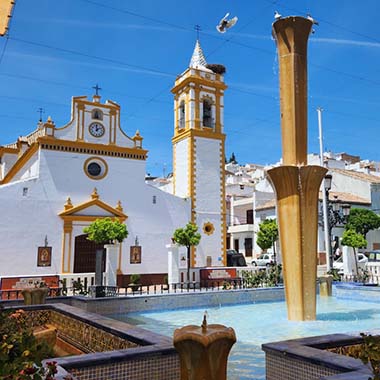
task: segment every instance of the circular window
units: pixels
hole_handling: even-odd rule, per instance
[[[101,172],[101,167],[98,163],[94,162],[92,162],[88,165],[87,169],[89,174],[93,176],[98,176]]]
[[[213,224],[210,222],[208,222],[203,225],[203,230],[205,234],[210,235],[214,232],[215,228]]]
[[[108,166],[105,160],[101,158],[97,157],[90,157],[85,161],[84,166],[84,170],[86,175],[90,178],[94,180],[99,180],[103,178],[107,175],[108,170]]]

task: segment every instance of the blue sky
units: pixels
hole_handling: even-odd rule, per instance
[[[283,16],[312,14],[319,23],[309,41],[308,69],[309,85],[309,152],[319,152],[317,115],[316,107],[323,107],[324,149],[359,155],[363,158],[380,161],[379,139],[380,71],[380,35],[377,24],[380,5],[378,0],[357,1],[305,0],[217,0],[194,0],[187,2],[175,0],[60,0],[17,0],[8,39],[0,38],[0,145],[14,142],[18,136],[27,134],[34,130],[39,118],[38,107],[45,108],[44,120],[50,114],[58,127],[70,120],[70,104],[72,96],[93,94],[92,86],[98,83],[102,88],[102,100],[112,99],[122,106],[122,127],[127,134],[133,135],[137,128],[144,138],[144,147],[149,150],[147,169],[153,176],[170,173],[172,160],[171,139],[173,132],[173,99],[170,91],[176,76],[187,69],[196,39],[194,25],[201,25],[200,41],[208,63],[223,63],[227,69],[225,81],[229,87],[225,95],[225,125],[227,158],[234,152],[239,162],[264,164],[276,162],[281,156],[278,63],[275,42],[270,38],[274,11],[279,11]],[[227,11],[239,18],[237,25],[224,35],[218,33],[214,27]]]

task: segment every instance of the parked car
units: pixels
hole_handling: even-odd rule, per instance
[[[245,258],[243,254],[236,251],[237,250],[231,249],[229,250],[227,250],[227,266],[232,267],[238,267],[247,266]]]
[[[358,269],[359,268],[360,268],[364,269],[366,265],[369,260],[366,255],[362,253],[358,253],[357,256]],[[343,275],[343,255],[341,255],[338,259],[333,262],[333,268],[338,270],[338,273],[342,273]],[[380,252],[379,250],[379,254],[380,256]]]
[[[252,261],[251,264],[254,266],[264,266],[268,267],[272,265],[274,265],[274,254],[266,253],[262,253],[257,259]]]
[[[380,263],[380,250],[372,250],[374,251],[369,251],[364,253],[368,258],[368,262],[375,262]]]

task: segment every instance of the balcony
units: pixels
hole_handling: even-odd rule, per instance
[[[232,225],[228,226],[228,233],[244,233],[249,232],[253,233],[254,231],[254,225],[252,224],[241,224],[237,225]]]

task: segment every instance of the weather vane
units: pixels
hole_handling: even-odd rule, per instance
[[[37,111],[40,115],[39,122],[42,122],[42,114],[46,112],[45,111],[42,107],[39,107]]]
[[[102,89],[102,88],[97,85],[99,84],[97,84],[91,88],[95,89],[96,95],[97,96],[99,96],[98,91]]]

